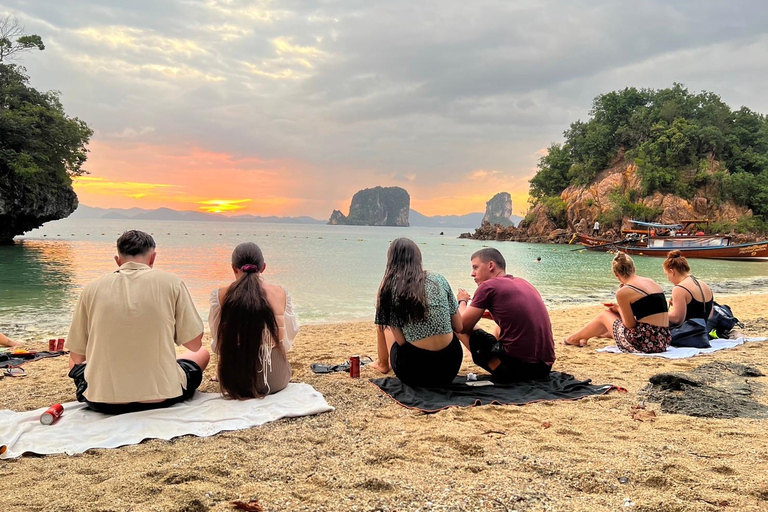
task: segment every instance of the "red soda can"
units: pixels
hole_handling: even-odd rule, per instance
[[[49,339],[48,342],[48,349],[51,353],[52,352],[56,351],[57,341],[56,339]]]
[[[350,361],[350,378],[360,378],[360,355],[353,355],[349,357]]]
[[[62,404],[55,404],[50,407],[42,414],[40,418],[40,422],[44,425],[51,425],[57,421],[62,415],[64,410]]]
[[[60,351],[59,352],[64,350],[65,338],[59,338],[56,345],[56,351]]]

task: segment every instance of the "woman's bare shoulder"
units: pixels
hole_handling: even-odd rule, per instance
[[[263,288],[267,295],[267,299],[276,313],[280,314],[285,310],[286,295],[286,291],[279,285],[264,283]]]

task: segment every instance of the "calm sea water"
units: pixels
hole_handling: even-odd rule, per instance
[[[141,229],[154,234],[158,247],[156,268],[176,273],[184,279],[203,318],[207,318],[209,291],[231,281],[230,255],[234,246],[243,241],[254,241],[262,247],[267,263],[265,279],[289,289],[302,324],[373,319],[376,290],[384,271],[389,241],[405,235],[419,244],[426,268],[444,274],[455,290],[460,286],[472,292],[476,286],[470,276],[469,255],[485,245],[497,247],[506,257],[509,272],[527,279],[536,286],[549,306],[555,308],[576,303],[597,303],[611,298],[617,285],[610,270],[611,254],[573,251],[573,246],[474,241],[457,239],[461,229],[432,228],[393,228],[345,226],[107,220],[65,220],[50,223],[20,238],[14,246],[0,247],[0,331],[23,340],[66,334],[74,305],[84,283],[114,270],[115,239],[126,229]],[[768,263],[693,260],[695,274],[710,283],[716,292],[768,291]],[[639,274],[656,278],[668,291],[670,287],[661,270],[661,259],[637,257]]]

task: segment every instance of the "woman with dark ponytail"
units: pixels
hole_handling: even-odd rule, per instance
[[[262,252],[258,246],[251,242],[238,244],[232,255],[232,267],[236,280],[228,286],[213,290],[210,297],[209,324],[213,338],[212,349],[218,356],[217,374],[222,394],[227,398],[236,399],[258,398],[284,389],[290,380],[291,372],[286,353],[290,348],[298,330],[298,326],[289,295],[281,286],[264,283],[262,276],[266,266]]]
[[[564,339],[564,343],[568,345],[585,346],[591,337],[602,337],[615,339],[617,347],[624,352],[658,353],[666,351],[670,344],[671,340],[667,302],[662,289],[653,279],[642,277],[636,274],[634,263],[630,256],[619,251],[614,257],[612,265],[613,272],[620,284],[616,296],[616,303],[605,304],[607,308],[580,330]]]
[[[420,250],[414,242],[406,238],[399,238],[392,242],[388,251],[386,271],[380,285],[376,306],[377,345],[378,359],[371,366],[383,373],[388,373],[391,367],[400,380],[409,385],[433,387],[449,384],[459,372],[463,356],[461,343],[454,333],[462,330],[461,316],[458,312],[458,304],[449,284],[442,275],[423,270]]]
[[[674,286],[672,292],[672,299],[670,303],[669,320],[672,325],[678,325],[690,319],[699,318],[706,321],[711,316],[713,308],[713,292],[706,283],[690,274],[690,267],[687,260],[678,249],[669,252],[667,257],[663,264],[664,271],[668,279]]]

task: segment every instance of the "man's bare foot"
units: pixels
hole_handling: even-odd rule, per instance
[[[562,342],[564,345],[568,345],[582,347],[586,346],[588,341],[587,339],[571,340],[570,337],[565,337]]]
[[[377,360],[372,363],[369,366],[383,374],[387,374],[390,370],[390,366],[388,364],[384,365],[381,361]]]

